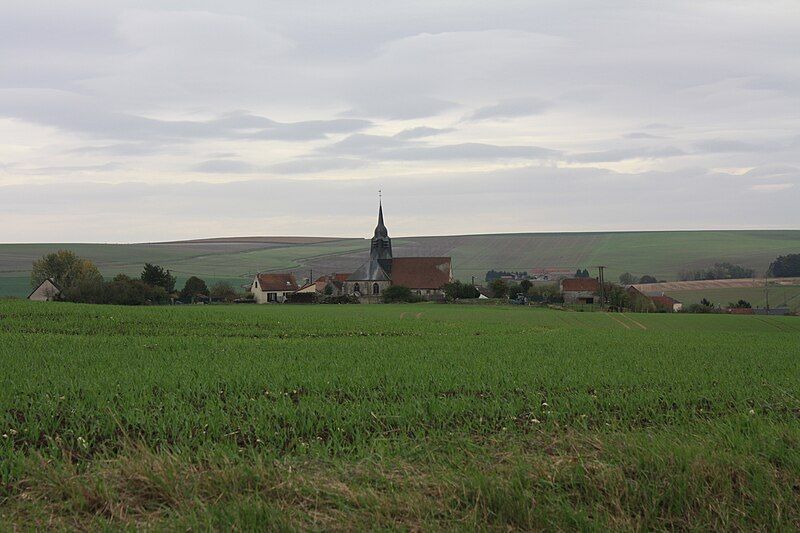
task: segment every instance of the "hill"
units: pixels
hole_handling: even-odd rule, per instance
[[[800,230],[781,230],[777,231],[704,231],[537,233],[412,237],[393,238],[395,256],[422,255],[452,255],[456,277],[466,280],[482,280],[487,269],[518,270],[557,267],[573,270],[603,264],[608,267],[607,274],[612,280],[626,270],[636,275],[650,274],[665,280],[675,280],[680,270],[708,267],[721,260],[737,263],[762,273],[777,255],[800,252]],[[94,261],[106,277],[122,273],[138,275],[144,262],[153,262],[171,269],[181,280],[195,274],[209,281],[224,280],[240,285],[257,271],[293,271],[301,277],[331,272],[349,272],[358,266],[368,254],[368,241],[364,239],[319,237],[229,237],[165,243],[130,244],[0,244],[0,295],[25,296],[29,288],[28,277],[32,261],[48,252],[67,248]]]

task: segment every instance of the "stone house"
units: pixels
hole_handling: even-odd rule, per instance
[[[598,280],[594,278],[569,278],[567,279],[562,279],[559,283],[560,290],[564,299],[564,303],[571,304],[590,304],[599,303],[599,297],[600,285]]]

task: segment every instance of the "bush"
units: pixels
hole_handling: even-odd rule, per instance
[[[226,282],[218,282],[211,287],[209,295],[214,300],[226,302],[232,302],[238,297],[237,293],[233,286]]]
[[[501,298],[505,297],[508,293],[508,284],[502,279],[495,279],[489,284],[489,288],[492,292],[493,298]]]
[[[84,303],[126,305],[140,305],[166,303],[169,296],[163,287],[153,287],[138,279],[133,279],[123,274],[119,274],[110,282],[91,280],[83,280],[63,292],[63,299],[73,302]]]
[[[480,294],[478,290],[473,285],[456,280],[450,283],[443,285],[442,289],[445,293],[445,297],[449,300],[470,299],[478,298]]]
[[[353,295],[343,295],[339,296],[325,296],[321,301],[322,304],[359,304],[360,302],[359,298]]]
[[[639,283],[646,284],[658,283],[658,279],[653,276],[649,275],[644,275],[639,279]]]
[[[410,303],[419,302],[424,299],[420,296],[412,293],[412,291],[407,287],[399,285],[392,285],[383,291],[382,298],[384,303]]]
[[[191,276],[186,282],[183,289],[181,290],[180,295],[181,299],[185,301],[192,301],[199,296],[208,296],[209,292],[205,281],[195,276]]]
[[[316,293],[292,293],[286,296],[286,303],[301,304],[311,304],[317,302],[317,297]]]

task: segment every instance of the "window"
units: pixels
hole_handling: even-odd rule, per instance
[[[379,284],[378,283],[374,283],[372,289],[372,294],[375,295],[379,294],[380,290]]]
[[[355,283],[353,287],[353,292],[356,293],[360,293],[360,287],[359,283]]]
[[[271,292],[269,293],[267,293],[267,301],[269,302],[273,302],[277,301],[277,293]]]

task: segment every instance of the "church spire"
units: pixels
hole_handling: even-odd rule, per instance
[[[373,259],[391,259],[392,255],[391,240],[388,235],[388,231],[385,225],[382,208],[382,200],[380,190],[379,193],[379,205],[378,222],[374,232],[374,235],[371,241],[370,258]]]

